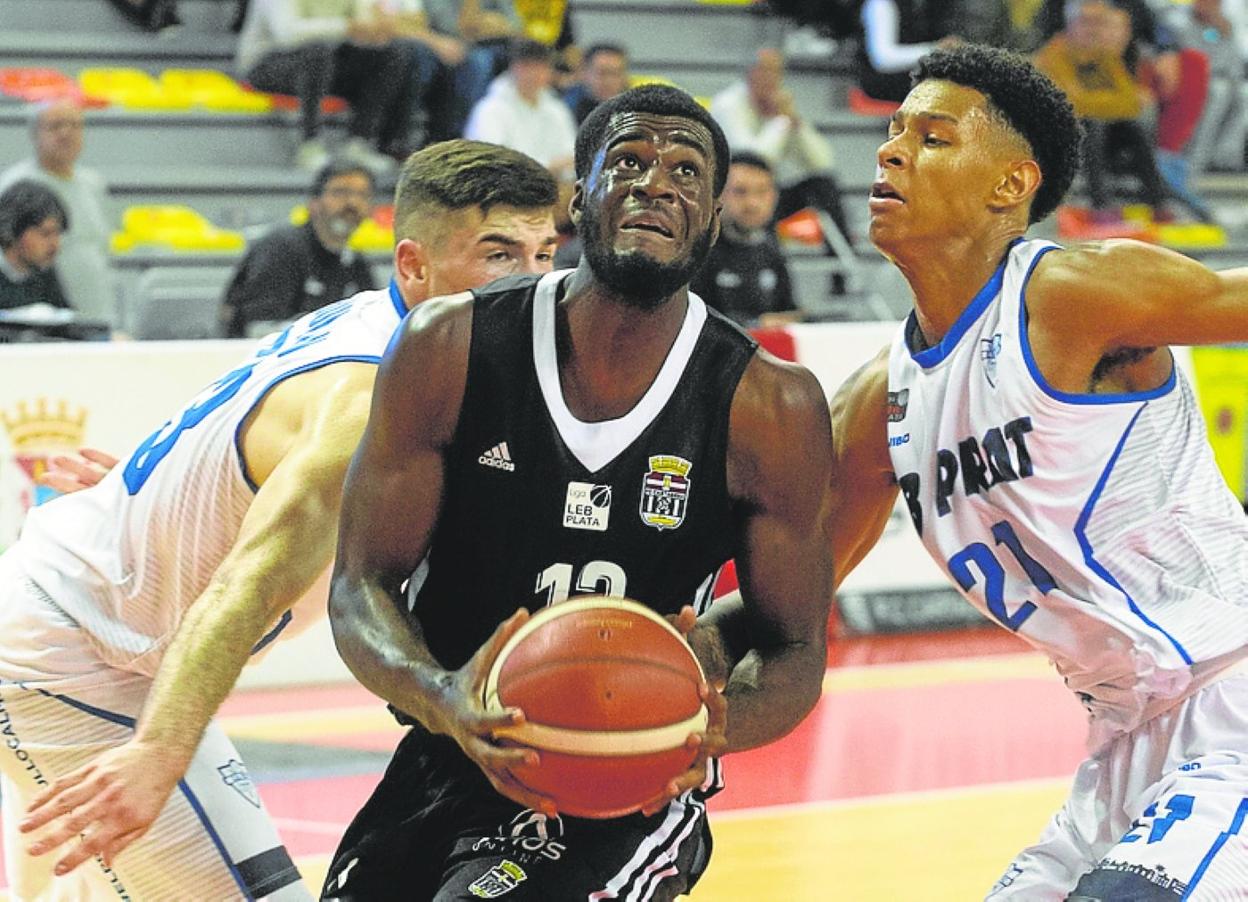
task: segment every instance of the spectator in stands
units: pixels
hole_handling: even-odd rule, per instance
[[[617,44],[599,43],[591,46],[585,51],[580,67],[580,80],[564,93],[564,99],[573,113],[575,121],[579,125],[598,104],[626,90],[629,85],[629,59],[627,51]]]
[[[1140,180],[1145,203],[1159,211],[1166,193],[1156,163],[1151,140],[1139,120],[1144,108],[1144,93],[1128,69],[1125,53],[1132,40],[1131,23],[1126,11],[1104,0],[1075,0],[1067,6],[1067,27],[1047,42],[1036,55],[1035,64],[1066,92],[1086,131],[1084,171],[1095,220],[1106,223],[1118,218],[1117,210],[1111,209],[1108,182],[1111,149],[1119,149],[1126,157],[1130,172]]]
[[[734,153],[747,151],[763,157],[773,169],[779,189],[776,217],[781,219],[805,207],[814,207],[826,212],[846,237],[850,235],[833,169],[833,153],[830,145],[797,109],[791,93],[784,85],[783,60],[778,50],[766,48],[759,51],[745,78],[727,87],[712,99],[709,110],[721,126]]]
[[[1189,176],[1197,176],[1207,169],[1223,171],[1243,171],[1245,164],[1245,146],[1248,141],[1248,114],[1241,89],[1246,65],[1245,55],[1231,22],[1225,13],[1221,0],[1193,0],[1188,6],[1172,6],[1165,21],[1181,46],[1199,50],[1209,58],[1211,79],[1205,107],[1196,132],[1186,150]]]
[[[779,195],[770,165],[762,156],[746,152],[734,152],[721,199],[721,232],[705,264],[691,285],[692,290],[717,310],[744,326],[770,326],[799,319],[792,296],[791,283],[784,257],[771,224]]]
[[[572,181],[576,125],[568,108],[550,87],[554,74],[552,50],[542,43],[525,38],[512,41],[507,71],[493,80],[486,95],[472,109],[464,134],[465,138],[495,143],[527,154],[551,171],[560,180],[568,184]]]
[[[69,307],[53,267],[63,233],[68,224],[66,211],[52,190],[34,180],[19,180],[0,192],[0,311],[42,303],[63,308]]]
[[[413,56],[409,44],[399,39],[396,19],[379,4],[365,5],[363,11],[356,0],[250,0],[236,50],[236,66],[238,74],[258,90],[297,95],[300,101],[303,141],[296,156],[297,165],[314,172],[330,157],[322,132],[321,101],[331,93],[350,101],[349,141],[341,153],[380,173],[392,168],[395,161],[378,151],[384,122],[398,116],[405,122],[415,101],[411,96]]]
[[[161,32],[182,24],[177,11],[176,0],[110,0],[111,4],[115,7],[130,21],[150,31]]]
[[[492,81],[508,64],[508,47],[511,40],[523,35],[523,25],[512,0],[422,0],[430,26],[435,32],[457,38],[467,44],[464,60],[449,71],[449,89],[438,95],[443,102],[432,109],[430,140],[434,141],[461,137],[471,110],[486,93]]]
[[[249,248],[225,292],[223,313],[229,337],[251,336],[273,324],[280,324],[362,290],[378,285],[367,262],[347,247],[348,239],[373,209],[374,180],[370,170],[355,161],[333,160],[322,168],[314,180],[308,205],[308,221],[302,226],[278,226]]]
[[[859,86],[866,95],[877,100],[901,102],[910,90],[909,73],[921,57],[940,46],[947,46],[957,40],[946,28],[945,4],[938,0],[866,0],[861,9],[862,39],[859,44],[858,59]]]
[[[78,163],[84,144],[85,121],[82,109],[70,101],[57,101],[35,108],[31,123],[34,157],[15,164],[0,174],[0,190],[23,178],[36,181],[53,190],[67,214],[68,223],[56,261],[57,277],[74,311],[91,320],[115,324],[117,311],[116,298],[108,261],[108,249],[113,220],[108,214],[107,188],[104,179],[95,171]]]

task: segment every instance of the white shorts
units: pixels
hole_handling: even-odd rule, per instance
[[[1248,901],[1248,678],[1238,673],[1202,688],[1184,702],[1115,740],[1080,765],[1070,795],[1037,842],[1019,855],[986,897],[991,902],[1060,902],[1079,887],[1079,896],[1120,900],[1182,899],[1197,902]]]
[[[226,900],[245,899],[306,900],[310,897],[265,810],[236,750],[220,728],[210,724],[186,775],[149,831],[116,857],[110,870],[98,858],[60,879],[51,873],[64,848],[33,859],[24,852],[34,837],[18,833],[17,826],[31,800],[56,779],[129,739],[150,690],[150,679],[103,665],[80,629],[32,583],[15,573],[11,561],[0,558],[0,819],[3,823],[4,852],[13,900]]]

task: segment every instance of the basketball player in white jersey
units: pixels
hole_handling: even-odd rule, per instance
[[[211,719],[250,657],[288,626],[325,612],[324,590],[292,609],[331,564],[345,469],[365,425],[377,363],[406,311],[433,295],[466,289],[504,275],[548,271],[553,260],[555,183],[541,166],[514,151],[476,142],[457,141],[429,147],[407,160],[396,193],[395,277],[387,290],[365,292],[315,312],[265,340],[240,366],[213,383],[95,485],[32,510],[18,543],[0,559],[0,745],[5,849],[15,899],[298,899],[309,898],[235,750]]]
[[[1166,345],[1248,341],[1248,270],[1218,273],[1158,246],[1114,240],[1067,249],[1025,237],[1026,229],[1058,206],[1078,166],[1079,126],[1064,95],[1020,56],[971,45],[926,56],[879,152],[870,202],[872,241],[908,278],[915,306],[893,343],[847,381],[832,400],[835,474],[832,555],[842,579],[879,537],[899,492],[927,549],[977,609],[1047,654],[1090,714],[1089,757],[1077,772],[1070,798],[1035,845],[1021,853],[987,895],[992,902],[1248,900],[1248,631],[1248,521],[1216,468],[1193,392]],[[702,627],[735,628],[731,601],[715,605]]]

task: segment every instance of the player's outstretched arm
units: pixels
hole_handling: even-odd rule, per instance
[[[344,661],[363,685],[434,732],[453,737],[499,792],[526,806],[554,813],[551,802],[526,790],[511,777],[508,766],[538,762],[535,750],[497,746],[493,734],[497,729],[523,722],[519,710],[490,715],[484,708],[482,686],[498,650],[528,617],[523,609],[503,623],[463,668],[449,672],[433,657],[415,619],[407,615],[403,586],[426,554],[441,509],[444,477],[444,452],[453,439],[463,398],[471,333],[471,299],[461,296],[422,303],[403,325],[381,364],[367,429],[349,469],[345,487],[337,560],[330,592],[330,615],[336,644]]]
[[[827,553],[830,540],[831,433],[825,397],[815,377],[803,368],[781,362],[760,351],[748,367],[738,387],[732,406],[728,469],[729,492],[742,508],[736,558],[745,615],[744,643],[750,648],[730,675],[724,692],[728,702],[728,752],[764,744],[786,734],[810,711],[819,697],[826,660],[826,623],[833,590],[833,565]]]
[[[49,832],[30,847],[31,854],[43,854],[82,834],[83,839],[56,865],[62,875],[98,853],[107,861],[148,830],[191,762],[206,727],[233,686],[252,649],[328,567],[333,553],[341,489],[350,453],[364,427],[375,367],[364,364],[341,364],[291,379],[266,400],[248,433],[264,433],[267,447],[248,441],[249,458],[266,457],[275,461],[245,515],[238,537],[201,596],[190,606],[164,657],[132,739],[57,781],[33,803],[20,829],[30,831],[52,824]]]
[[[837,587],[878,541],[888,521],[898,490],[887,451],[887,378],[888,348],[847,378],[831,400],[832,464],[828,479],[827,546],[824,550],[833,566],[833,585]],[[750,616],[739,591],[717,600],[688,637],[711,681],[726,681],[733,669],[750,653]]]
[[[1183,255],[1155,245],[1128,240],[1112,240],[1051,252],[1041,259],[1027,289],[1028,313],[1042,328],[1040,339],[1050,334],[1064,357],[1081,350],[1098,360],[1104,353],[1121,348],[1154,348],[1170,345],[1200,345],[1248,341],[1248,269],[1215,271]],[[1034,344],[1037,330],[1034,325],[1031,330]]]

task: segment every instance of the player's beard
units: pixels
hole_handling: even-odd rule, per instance
[[[587,205],[582,214],[579,230],[582,236],[584,254],[595,277],[629,306],[643,310],[657,309],[678,290],[688,285],[706,261],[712,244],[710,229],[705,230],[697,239],[685,258],[664,264],[640,252],[619,253],[607,244],[600,228],[600,220],[596,209]]]

